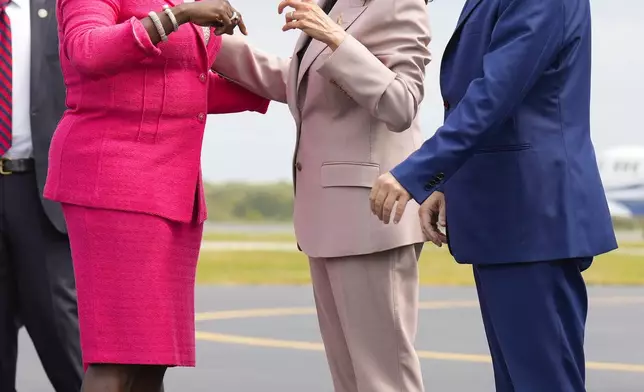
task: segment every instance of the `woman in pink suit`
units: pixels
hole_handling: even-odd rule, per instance
[[[251,111],[266,113],[268,102],[209,71],[221,46],[221,34],[232,34],[237,24],[245,34],[245,27],[238,13],[224,0],[208,0],[186,4],[180,0],[145,0],[58,0],[57,10],[62,68],[67,89],[67,110],[52,140],[49,173],[45,196],[63,204],[72,247],[78,294],[82,350],[87,371],[82,391],[162,391],[166,367],[195,365],[194,288],[196,267],[206,213],[200,169],[200,156],[207,113]]]

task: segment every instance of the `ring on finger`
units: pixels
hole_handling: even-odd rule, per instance
[[[295,11],[291,11],[289,14],[289,18],[292,20],[295,20]]]
[[[239,20],[239,15],[237,11],[233,11],[233,13],[231,17],[230,16],[231,21],[236,22]]]

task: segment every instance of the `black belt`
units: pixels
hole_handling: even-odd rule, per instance
[[[35,167],[35,163],[33,159],[13,159],[0,158],[0,176],[10,175],[14,173],[25,173],[34,171]]]

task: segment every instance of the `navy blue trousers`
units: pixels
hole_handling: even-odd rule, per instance
[[[497,392],[585,392],[585,375],[584,336],[588,305],[586,286],[581,274],[591,263],[593,259],[573,259],[547,262],[474,266],[474,273],[482,315],[492,359]]]

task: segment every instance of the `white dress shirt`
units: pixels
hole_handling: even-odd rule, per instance
[[[12,147],[3,157],[14,159],[27,158],[32,157],[33,149],[31,135],[30,102],[30,83],[31,41],[30,0],[11,0],[6,10],[11,24],[12,42],[12,70],[13,74],[12,91]]]

